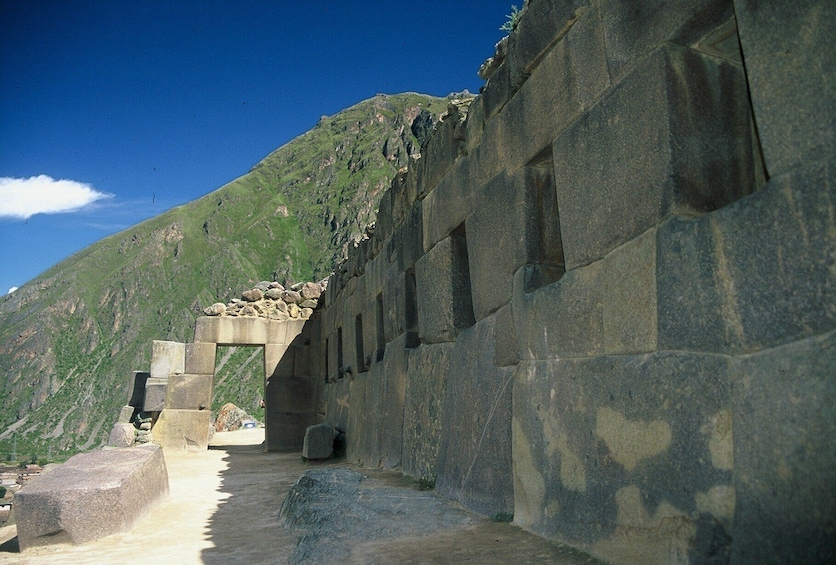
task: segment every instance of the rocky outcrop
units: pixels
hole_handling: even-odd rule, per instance
[[[206,316],[257,317],[280,321],[287,321],[293,319],[308,320],[318,305],[320,297],[327,287],[327,279],[317,282],[296,283],[286,289],[278,282],[261,281],[255,288],[246,290],[242,293],[240,299],[235,298],[226,303],[215,303],[203,309]]]

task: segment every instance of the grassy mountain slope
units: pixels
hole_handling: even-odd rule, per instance
[[[436,117],[446,109],[446,100],[414,94],[388,96],[380,95],[330,117],[323,117],[316,127],[269,155],[245,175],[207,195],[98,242],[63,261],[0,301],[0,458],[9,459],[14,449],[18,458],[61,459],[75,451],[100,446],[126,398],[127,378],[131,370],[148,370],[152,339],[191,341],[195,318],[213,301],[230,299],[259,280],[300,281],[326,277],[344,248],[373,220],[379,198],[397,169],[419,145],[409,126],[422,111]],[[251,363],[254,372],[263,371],[259,363]],[[239,385],[229,378],[230,391]]]

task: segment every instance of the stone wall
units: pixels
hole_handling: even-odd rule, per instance
[[[778,2],[707,0],[688,2],[585,0],[531,0],[480,97],[453,105],[415,161],[397,176],[381,202],[376,229],[350,253],[328,284],[321,319],[319,418],[346,433],[348,457],[369,466],[400,467],[406,474],[435,483],[437,491],[486,516],[513,513],[515,523],[545,537],[561,540],[615,563],[823,563],[836,561],[836,409],[836,197],[834,186],[834,3],[821,0]]]

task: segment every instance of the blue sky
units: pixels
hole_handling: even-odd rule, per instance
[[[1,0],[0,5],[0,296],[33,278],[52,265],[101,238],[205,194],[242,175],[273,150],[314,126],[318,119],[379,93],[413,91],[441,96],[466,89],[476,92],[483,83],[475,73],[504,33],[498,29],[510,11],[510,1],[485,0],[452,2],[246,1],[49,1]]]

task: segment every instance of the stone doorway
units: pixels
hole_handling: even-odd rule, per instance
[[[315,316],[308,320],[277,321],[250,317],[201,317],[196,321],[195,342],[184,346],[184,373],[169,375],[165,396],[165,405],[154,428],[154,440],[162,446],[177,449],[206,449],[208,445],[212,392],[215,379],[215,359],[218,346],[236,346],[259,347],[263,350],[265,418],[265,450],[270,451],[286,451],[301,450],[306,428],[317,423],[316,409],[319,377],[319,317]]]

